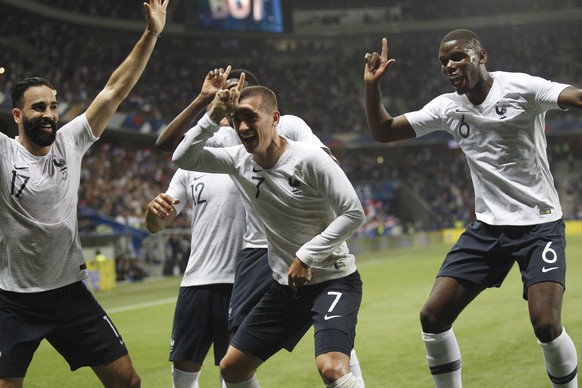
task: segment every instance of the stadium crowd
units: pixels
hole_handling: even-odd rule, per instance
[[[342,166],[355,185],[373,181],[392,181],[407,185],[427,203],[434,215],[432,223],[420,225],[399,212],[397,198],[364,198],[369,220],[360,233],[365,236],[382,235],[462,225],[473,220],[473,194],[466,163],[458,150],[447,149],[447,140],[441,140],[431,147],[420,146],[379,148],[374,150],[342,149],[352,138],[355,143],[370,143],[363,111],[362,60],[365,50],[380,50],[380,36],[349,36],[342,39],[320,37],[264,38],[221,35],[190,37],[168,34],[163,37],[141,80],[120,108],[137,123],[149,120],[167,123],[198,93],[203,75],[211,68],[228,65],[251,69],[268,86],[277,91],[282,112],[300,115],[321,139],[332,148],[337,147]],[[87,106],[67,106],[68,101],[90,101],[105,83],[109,74],[129,50],[127,31],[117,32],[55,21],[0,4],[4,17],[0,29],[0,62],[6,71],[0,75],[0,90],[6,94],[16,80],[33,75],[41,75],[59,86],[59,100],[72,114],[81,111]],[[105,141],[90,150],[84,161],[79,206],[95,209],[128,225],[142,229],[146,201],[165,188],[174,170],[169,157],[152,148],[153,138],[148,145],[122,144]],[[562,36],[574,36],[580,23],[566,21],[559,23],[483,28],[479,32],[484,42],[495,48],[495,62],[491,67],[510,71],[525,70],[532,74],[580,85],[582,64],[575,54],[581,49],[579,40],[563,40]],[[398,60],[386,85],[399,93],[388,101],[395,114],[421,107],[433,96],[451,89],[444,78],[433,77],[439,70],[436,58],[434,34],[402,32],[389,36],[389,54]],[[52,6],[97,16],[137,18],[135,7],[125,2],[42,1]],[[431,13],[424,7],[415,7],[415,18],[449,17],[454,15],[439,13],[439,1],[432,3]],[[567,196],[574,196],[581,190],[579,180],[567,179],[563,189]],[[582,209],[573,207],[567,218],[582,216]],[[188,213],[184,212],[177,225],[188,225]],[[546,2],[535,1],[531,9],[546,7]],[[348,133],[348,138],[337,144],[337,136]],[[416,71],[420,68],[433,68],[434,72]],[[309,8],[307,1],[300,1],[298,6]],[[336,4],[342,7],[350,2],[341,1]],[[43,44],[48,35],[52,44]],[[89,230],[96,225],[82,224]],[[180,7],[180,1],[175,1],[174,8]]]
[[[268,38],[222,35],[193,37],[169,34],[159,41],[159,46],[142,79],[119,111],[132,114],[138,123],[147,120],[167,122],[178,113],[183,105],[195,96],[201,85],[202,75],[212,68],[230,65],[247,68],[259,75],[263,83],[277,91],[281,110],[286,113],[296,113],[305,119],[323,140],[339,133],[358,133],[367,136],[363,107],[361,71],[363,54],[368,50],[380,50],[380,35],[350,36],[340,39],[322,37]],[[121,62],[126,52],[127,31],[116,32],[50,20],[1,5],[4,16],[0,31],[0,61],[7,70],[2,77],[1,91],[7,92],[15,80],[31,74],[41,74],[61,87],[60,101],[89,101],[104,84],[112,67]],[[496,47],[491,67],[511,71],[524,70],[532,74],[579,85],[582,63],[575,55],[582,43],[576,40],[563,40],[562,36],[576,36],[579,24],[576,20],[557,23],[485,28],[478,31],[490,47]],[[390,35],[390,55],[397,59],[387,87],[400,92],[389,101],[395,114],[422,107],[433,96],[451,90],[445,79],[432,76],[439,71],[434,39],[438,34],[404,32]],[[41,44],[46,36],[51,36],[51,45]],[[433,68],[434,72],[414,71],[420,68]],[[82,110],[86,106],[76,106],[76,110]],[[538,61],[540,55],[547,60]]]
[[[423,20],[468,17],[475,13],[482,15],[493,15],[501,13],[519,12],[525,9],[533,11],[548,11],[578,5],[579,1],[573,0],[553,3],[542,0],[521,0],[509,2],[501,0],[491,0],[486,3],[471,3],[470,7],[465,5],[463,1],[454,2],[455,7],[451,7],[451,0],[435,0],[428,2],[421,0],[407,0],[395,4],[400,10],[396,16],[394,12],[384,15],[386,21],[397,19],[412,20]],[[129,1],[107,2],[97,2],[90,0],[37,0],[38,2],[69,11],[94,16],[120,19],[141,20],[142,15],[138,13],[134,2]],[[367,0],[364,7],[361,2],[352,0],[320,0],[316,2],[309,0],[294,0],[293,9],[302,10],[328,10],[332,9],[352,11],[356,9],[379,8],[389,8],[384,0]],[[169,22],[181,21],[178,16],[183,12],[183,7],[196,5],[190,0],[175,0],[169,7]]]

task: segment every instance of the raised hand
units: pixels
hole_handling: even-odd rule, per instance
[[[245,81],[245,74],[241,72],[241,75],[236,86],[228,89],[222,89],[217,92],[215,97],[209,107],[208,113],[210,117],[215,123],[219,123],[225,116],[234,112],[245,109],[252,110],[252,106],[245,104],[240,104],[239,100],[241,92],[244,87]]]
[[[160,36],[166,22],[166,10],[170,0],[149,0],[149,2],[144,2],[144,6],[146,13],[148,28],[149,33],[155,36]]]
[[[378,84],[384,75],[395,61],[395,59],[388,59],[388,48],[387,39],[383,37],[382,42],[382,47],[381,54],[376,53],[378,52],[368,53],[365,54],[364,82],[370,84]]]
[[[231,64],[226,69],[220,68],[216,68],[208,73],[204,80],[200,94],[204,96],[211,96],[212,99],[219,90],[225,88],[227,80],[231,70]]]

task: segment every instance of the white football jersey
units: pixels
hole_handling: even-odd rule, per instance
[[[269,263],[273,271],[275,280],[282,284],[288,284],[288,269],[296,257],[312,268],[312,284],[347,276],[356,270],[355,258],[349,251],[345,241],[361,226],[365,219],[361,204],[353,187],[344,172],[321,148],[308,144],[287,140],[287,148],[274,167],[270,169],[264,169],[254,162],[252,154],[248,153],[242,145],[223,148],[204,147],[206,142],[218,128],[206,115],[189,131],[174,153],[174,161],[183,168],[194,170],[228,174],[232,176],[246,201],[250,202],[262,221],[268,242]]]
[[[323,148],[327,148],[313,132],[303,119],[292,115],[281,115],[277,129],[280,135],[288,139],[315,145]],[[243,200],[247,221],[247,229],[244,238],[244,248],[267,248],[267,240],[263,228],[262,223],[249,202]],[[206,146],[211,147],[226,147],[242,144],[235,130],[230,127],[222,127],[207,141]]]
[[[93,142],[97,140],[94,136],[84,113],[65,125],[57,131],[56,139],[49,153],[43,157],[30,154],[19,142],[0,133],[0,180],[3,188],[0,192],[0,210],[2,214],[2,225],[0,229],[0,289],[16,292],[39,292],[58,288],[84,279],[88,275],[78,233],[77,208],[82,157]]]
[[[178,169],[174,175],[166,193],[176,199],[180,200],[179,204],[174,205],[178,214],[182,211],[186,204],[190,203],[192,207],[191,234],[191,248],[188,262],[181,285],[182,287],[234,282],[235,264],[236,258],[242,247],[243,236],[245,231],[245,219],[240,194],[232,179],[228,175],[189,171]]]
[[[435,98],[419,111],[407,113],[406,117],[418,136],[438,130],[448,131],[453,136],[465,154],[470,170],[475,192],[476,219],[491,225],[531,225],[554,221],[562,218],[562,211],[547,158],[545,130],[545,113],[551,109],[559,109],[557,101],[560,93],[569,85],[558,83],[521,73],[490,72],[493,82],[490,92],[482,104],[475,106],[465,96],[454,93],[444,94]]]

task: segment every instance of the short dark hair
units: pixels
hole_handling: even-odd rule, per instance
[[[13,108],[23,109],[23,95],[29,88],[39,86],[46,86],[54,90],[54,88],[46,79],[39,77],[32,77],[21,80],[13,86],[11,90],[12,104]]]
[[[245,74],[245,81],[248,85],[249,86],[255,86],[260,85],[260,84],[257,77],[251,72],[245,69],[239,68],[231,70],[228,80],[235,79],[239,79],[242,73],[244,72]]]
[[[265,108],[269,110],[271,109],[276,110],[278,109],[278,105],[276,96],[274,92],[270,89],[264,86],[256,85],[258,86],[250,86],[242,90],[240,96],[240,100],[251,97],[256,96],[260,96],[262,99],[261,105]]]
[[[441,40],[441,44],[454,40],[464,40],[468,42],[467,46],[471,49],[477,52],[483,49],[483,45],[478,35],[474,32],[470,30],[466,29],[456,29],[446,34]]]

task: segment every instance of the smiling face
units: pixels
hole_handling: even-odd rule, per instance
[[[231,115],[233,125],[237,133],[247,152],[258,155],[266,153],[274,138],[278,136],[276,130],[279,117],[279,113],[268,104],[263,101],[263,97],[257,94],[240,99],[240,102],[252,106],[251,110],[246,109],[235,112]]]
[[[456,40],[445,41],[441,43],[439,51],[439,61],[441,65],[441,71],[450,81],[453,87],[458,94],[471,94],[475,87],[484,81],[486,76],[485,63],[487,58],[486,53],[477,42],[471,41],[464,39],[454,39]]]
[[[20,106],[13,109],[13,117],[19,128],[19,136],[23,137],[23,142],[28,142],[32,145],[38,148],[42,148],[50,146],[55,141],[57,129],[58,116],[58,106],[54,91],[46,85],[29,87],[23,94]]]

